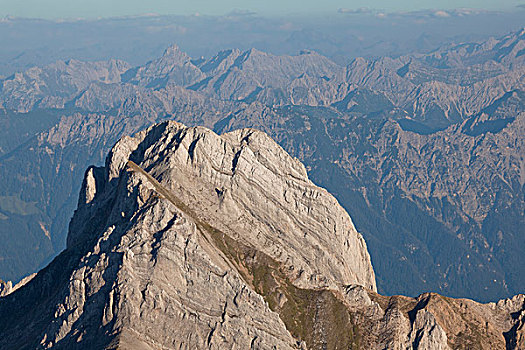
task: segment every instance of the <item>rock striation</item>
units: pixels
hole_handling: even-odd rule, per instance
[[[22,289],[0,300],[0,348],[5,349],[46,348],[111,348],[134,349],[189,348],[300,348],[306,345],[289,330],[299,300],[286,300],[305,290],[339,290],[342,285],[357,283],[375,291],[375,278],[364,240],[354,227],[349,216],[329,193],[311,183],[302,164],[291,157],[265,134],[249,129],[218,136],[206,128],[189,128],[174,122],[166,122],[118,142],[109,154],[105,168],[92,167],[86,173],[77,210],[71,222],[67,249]],[[275,305],[262,298],[266,293],[276,298]],[[342,303],[331,294],[332,303]],[[281,317],[277,308],[289,314]]]
[[[5,349],[205,349],[241,348],[262,349],[337,349],[341,348],[402,349],[503,348],[522,349],[524,345],[523,328],[525,296],[521,295],[496,303],[484,304],[427,293],[415,299],[401,296],[387,297],[377,294],[375,276],[364,239],[356,230],[349,216],[332,195],[309,180],[304,165],[289,155],[267,135],[254,129],[243,129],[219,135],[203,127],[190,128],[175,122],[163,122],[117,142],[110,152],[103,167],[91,167],[86,171],[76,210],[70,224],[66,250],[35,276],[31,276],[18,286],[2,283],[0,303],[0,348]]]
[[[402,296],[385,297],[367,290],[360,286],[349,286],[345,292],[345,299],[349,308],[353,313],[354,319],[360,330],[361,344],[374,349],[523,349],[525,345],[523,338],[523,318],[525,303],[525,294],[518,295],[510,299],[502,300],[496,303],[481,304],[471,300],[450,298],[433,293],[425,293],[416,298],[410,298]]]

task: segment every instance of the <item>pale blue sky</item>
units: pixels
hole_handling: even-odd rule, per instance
[[[340,8],[356,9],[362,7],[366,7],[388,11],[409,11],[427,9],[480,8],[491,10],[510,10],[521,4],[525,4],[525,0],[400,0],[396,1],[388,0],[261,0],[188,0],[184,1],[176,0],[0,0],[0,16],[9,15],[19,17],[58,18],[89,18],[134,15],[149,13],[185,15],[199,13],[205,15],[223,15],[235,9],[253,11],[263,15],[330,13],[334,13]]]

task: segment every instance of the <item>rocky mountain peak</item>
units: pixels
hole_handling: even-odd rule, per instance
[[[190,58],[186,53],[182,51],[178,45],[174,44],[172,44],[172,45],[166,48],[163,54],[162,58],[169,59],[180,64],[184,63],[190,60]]]
[[[90,167],[86,173],[76,212],[70,224],[67,249],[23,288],[0,301],[0,315],[10,315],[14,329],[0,316],[0,346],[7,349],[34,346],[80,348],[87,346],[102,348],[118,344],[117,348],[163,347],[218,348],[235,344],[243,348],[251,344],[255,348],[297,348],[303,328],[293,325],[296,310],[307,295],[329,301],[330,305],[344,311],[343,302],[336,297],[347,284],[361,284],[371,291],[376,289],[374,274],[364,240],[355,229],[349,216],[331,195],[309,181],[303,164],[290,156],[267,135],[254,129],[242,129],[220,136],[203,127],[189,128],[175,122],[166,122],[120,140],[108,155],[105,167]],[[10,309],[21,302],[32,310],[15,312]],[[27,337],[5,337],[6,332],[15,335],[22,328]]]
[[[165,122],[138,134],[134,138],[127,137],[118,142],[108,157],[106,167],[108,183],[116,180],[131,161],[146,169],[157,178],[167,178],[171,190],[204,221],[217,223],[219,229],[235,239],[251,245],[283,264],[294,274],[295,282],[302,286],[334,287],[338,284],[360,284],[375,290],[375,279],[364,241],[356,231],[349,216],[329,193],[315,186],[308,178],[305,168],[298,160],[291,157],[266,134],[254,129],[242,129],[220,136],[203,127],[188,128],[176,122]],[[87,198],[96,198],[93,188],[97,186],[96,174],[88,172],[85,189]],[[259,213],[261,206],[265,208],[264,213]],[[297,251],[290,250],[290,246],[296,247]]]
[[[91,167],[86,171],[76,211],[70,224],[67,249],[48,266],[0,299],[0,348],[5,349],[35,348],[102,349],[227,348],[286,349],[360,348],[365,344],[372,348],[446,349],[464,346],[481,349],[500,348],[520,349],[523,344],[523,295],[488,305],[443,297],[434,293],[426,293],[416,299],[402,296],[386,297],[376,293],[375,277],[365,243],[349,216],[332,195],[311,182],[302,163],[289,155],[265,133],[247,128],[219,135],[204,127],[188,127],[172,121],[159,124],[117,142],[108,155],[104,167]]]
[[[141,85],[152,88],[159,88],[164,87],[169,83],[181,86],[190,85],[204,78],[203,72],[192,63],[191,58],[176,45],[172,45],[166,49],[163,56],[146,64],[145,66],[135,68],[126,73],[126,80],[132,82],[137,85]]]

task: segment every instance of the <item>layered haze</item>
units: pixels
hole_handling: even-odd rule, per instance
[[[174,43],[194,58],[213,56],[218,51],[235,48],[243,50],[253,48],[275,54],[296,54],[305,49],[314,50],[343,65],[348,64],[355,57],[397,56],[413,52],[429,52],[444,44],[484,40],[492,36],[503,35],[522,26],[525,9],[516,6],[512,11],[500,12],[478,9],[442,9],[395,12],[365,8],[358,9],[343,7],[331,9],[330,13],[286,16],[280,15],[265,17],[251,11],[234,10],[219,16],[194,15],[181,16],[152,14],[113,18],[91,19],[35,19],[7,16],[0,20],[0,75],[6,76],[33,67],[67,59],[90,60],[122,59],[133,65],[140,65],[161,55],[166,47]]]
[[[38,0],[27,0],[21,1],[1,0],[1,6],[0,15],[12,15],[26,17],[51,18],[87,18],[132,15],[145,13],[186,14],[222,15],[234,9],[240,9],[244,11],[260,13],[266,15],[277,15],[329,13],[342,8],[346,9],[351,5],[351,10],[362,12],[362,8],[376,8],[391,12],[396,11],[416,11],[435,7],[437,2],[430,0],[402,0],[394,2],[386,0],[354,0],[350,3],[343,0],[329,0],[321,2],[309,0],[289,0],[284,2],[275,0],[262,1],[252,0],[223,0],[219,1],[203,0],[193,2],[181,1],[157,0],[153,2],[147,2],[135,0],[116,0],[109,2],[101,0],[92,0],[88,2],[80,0],[49,0],[44,3]],[[521,3],[513,0],[500,0],[497,4],[489,0],[445,0],[439,2],[439,6],[445,10],[472,8],[490,10],[508,10]]]

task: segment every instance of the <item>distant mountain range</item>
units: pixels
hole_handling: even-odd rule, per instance
[[[253,47],[265,52],[281,55],[292,55],[304,49],[314,50],[342,65],[347,65],[350,60],[357,57],[376,57],[389,56],[396,57],[410,53],[428,53],[447,43],[476,42],[487,40],[490,36],[500,36],[523,25],[524,8],[516,6],[515,11],[489,11],[481,9],[462,9],[455,11],[441,11],[435,10],[386,13],[369,9],[355,13],[344,10],[338,12],[309,15],[285,16],[266,16],[250,12],[236,11],[220,16],[205,16],[191,15],[185,16],[150,14],[135,16],[89,19],[76,18],[49,20],[34,18],[0,17],[0,78],[37,66],[43,66],[56,61],[74,59],[85,61],[120,59],[137,66],[160,56],[166,47],[175,42],[192,57],[209,57],[226,48],[236,48],[243,51]]]
[[[64,248],[68,224],[74,209],[82,175],[89,164],[102,164],[107,151],[118,139],[166,119],[207,126],[221,133],[243,127],[261,128],[307,166],[311,180],[333,192],[367,242],[381,293],[414,295],[427,291],[488,301],[523,292],[525,257],[525,170],[524,131],[525,33],[524,29],[483,43],[444,46],[434,52],[393,58],[356,59],[344,67],[315,52],[306,50],[295,56],[278,56],[255,50],[226,50],[208,59],[193,59],[175,46],[168,48],[163,56],[137,68],[117,59],[101,62],[61,61],[15,74],[0,81],[0,231],[0,279],[16,281],[40,268]]]

